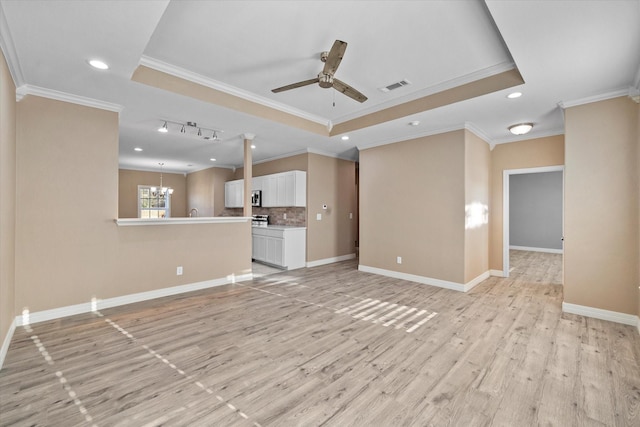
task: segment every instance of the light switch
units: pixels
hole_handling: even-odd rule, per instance
[[[349,219],[353,219],[353,214],[351,213],[349,213]]]
[[[321,213],[317,213],[316,219],[319,221],[322,219],[322,215]]]

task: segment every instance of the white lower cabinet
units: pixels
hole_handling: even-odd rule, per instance
[[[268,227],[253,227],[252,232],[252,258],[257,261],[269,264],[289,270],[304,267],[306,264],[306,229],[303,227],[285,227],[272,226]]]

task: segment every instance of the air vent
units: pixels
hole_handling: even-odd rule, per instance
[[[412,83],[411,82],[405,79],[402,80],[398,82],[394,83],[393,83],[385,87],[379,88],[379,90],[386,93],[408,85]]]

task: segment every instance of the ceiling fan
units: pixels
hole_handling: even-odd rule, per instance
[[[323,69],[316,78],[303,81],[280,87],[272,90],[273,94],[317,83],[323,88],[333,88],[340,92],[361,103],[367,100],[367,97],[349,85],[334,77],[334,75],[346,51],[347,43],[337,39],[329,52],[322,52],[320,58],[325,64]]]

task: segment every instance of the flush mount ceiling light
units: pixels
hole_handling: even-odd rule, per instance
[[[507,98],[512,99],[518,98],[522,96],[522,93],[520,92],[513,92],[509,94],[508,93]]]
[[[345,135],[341,137],[341,140],[345,141],[349,140],[349,136],[347,135]]]
[[[257,147],[255,145],[251,145],[251,149],[255,149]]]
[[[164,120],[162,126],[157,130],[163,133],[174,132],[178,132],[187,136],[196,137],[202,139],[216,141],[220,139],[218,134],[224,132],[223,130],[198,126],[196,122],[187,121],[186,123],[168,120]]]
[[[134,150],[134,151],[138,152],[142,152],[143,150],[143,149],[139,147],[135,147]]]
[[[109,68],[109,66],[104,62],[100,60],[96,59],[92,59],[87,62],[91,65],[91,66],[97,69],[104,70],[110,69]]]
[[[508,127],[509,130],[512,134],[517,135],[523,135],[529,132],[533,127],[533,123],[519,123],[521,124],[516,124]]]
[[[411,126],[418,126],[420,123],[420,121],[416,120],[414,121],[412,121],[408,123]]]
[[[213,162],[217,161],[216,160],[215,158],[210,158],[209,160]]]

